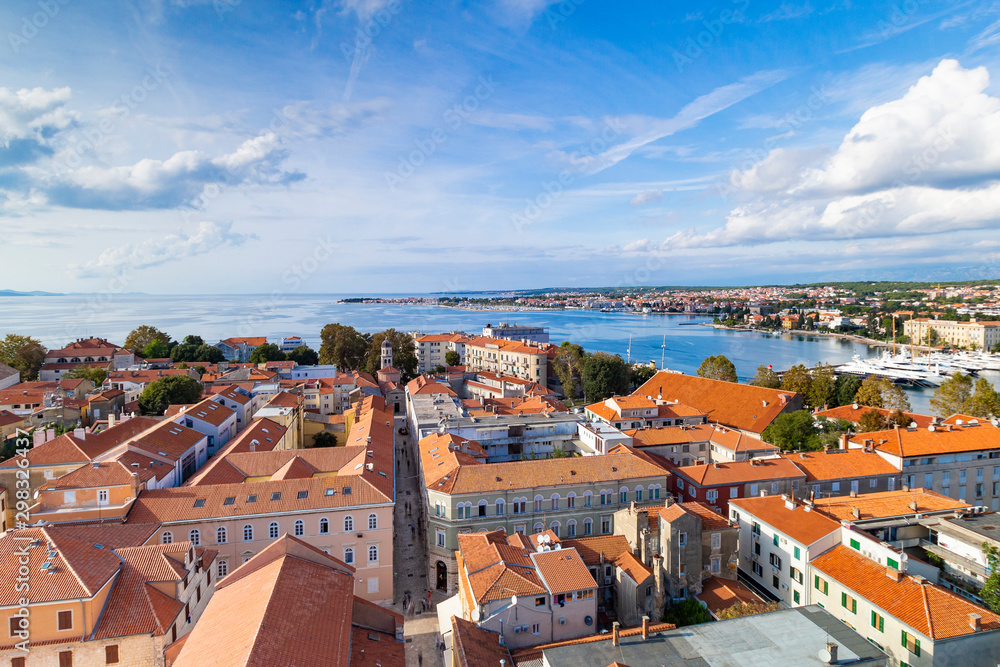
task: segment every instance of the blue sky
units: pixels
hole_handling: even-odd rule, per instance
[[[0,288],[59,291],[142,291],[155,293],[392,292],[611,285],[731,284],[886,278],[942,280],[1000,277],[1000,61],[1000,2],[824,2],[612,3],[595,0],[485,0],[481,2],[188,0],[83,3],[79,0],[10,1],[0,5],[0,230],[5,269]]]

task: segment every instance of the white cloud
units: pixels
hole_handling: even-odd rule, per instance
[[[288,154],[276,134],[270,132],[245,141],[232,153],[212,158],[199,151],[181,151],[165,160],[144,159],[132,165],[107,168],[91,166],[74,169],[62,169],[55,175],[37,174],[39,186],[52,204],[69,207],[114,210],[138,210],[172,208],[199,204],[198,200],[207,186],[222,188],[251,184],[264,185],[284,185],[304,178],[301,173],[285,171],[281,166]]]
[[[663,196],[663,190],[651,190],[642,192],[641,192],[633,197],[630,201],[631,206],[636,207],[651,203],[654,203],[662,200]]]
[[[545,11],[548,7],[556,3],[559,0],[498,0],[499,7],[510,21],[514,23],[530,23],[535,17],[538,14]]]
[[[128,244],[104,250],[97,258],[82,265],[70,265],[67,272],[74,278],[91,278],[105,275],[126,273],[162,265],[209,253],[224,247],[239,247],[252,240],[258,240],[257,235],[232,232],[232,223],[201,222],[194,233],[188,234],[182,231],[145,241],[139,244]]]
[[[617,135],[631,130],[633,137],[595,155],[572,155],[561,153],[555,154],[573,164],[589,175],[597,173],[617,164],[631,156],[633,152],[655,141],[696,126],[702,120],[726,109],[786,79],[789,74],[782,70],[758,72],[735,83],[722,86],[697,98],[685,106],[673,118],[661,119],[636,116],[611,119],[606,123]]]
[[[868,109],[835,151],[820,167],[803,166],[818,160],[824,149],[798,150],[774,149],[763,161],[731,176],[733,184],[749,192],[767,192],[768,196],[745,203],[729,212],[724,226],[702,233],[691,230],[676,233],[664,242],[665,247],[682,248],[748,245],[794,240],[818,241],[833,239],[894,237],[995,228],[1000,217],[1000,184],[995,180],[1000,172],[1000,100],[984,93],[990,78],[985,68],[966,70],[953,60],[944,60],[899,99]]]
[[[808,2],[802,5],[797,5],[785,2],[781,4],[778,9],[773,12],[763,15],[758,21],[762,23],[795,19],[806,17],[812,14],[814,10]]]
[[[7,166],[32,163],[41,157],[53,153],[52,140],[59,133],[75,125],[78,121],[78,115],[66,107],[72,94],[69,87],[46,90],[42,88],[22,89],[14,91],[0,86],[0,166]]]

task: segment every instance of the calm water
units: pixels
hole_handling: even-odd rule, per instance
[[[337,304],[338,295],[279,295],[138,296],[121,295],[112,297],[0,297],[0,336],[13,332],[38,337],[47,347],[59,347],[79,337],[95,335],[120,343],[137,324],[155,325],[177,339],[189,334],[200,335],[210,343],[232,336],[258,335],[274,339],[291,335],[301,336],[308,345],[318,349],[320,331],[326,323],[339,322],[365,332],[375,332],[391,327],[404,331],[438,332],[460,330],[477,334],[485,324],[506,321],[549,327],[553,343],[570,340],[590,351],[601,350],[627,357],[631,335],[631,360],[663,362],[669,368],[693,373],[705,357],[721,353],[733,361],[742,380],[753,375],[757,366],[771,364],[777,371],[796,364],[837,363],[848,362],[855,353],[865,356],[879,352],[864,345],[821,336],[776,335],[723,331],[699,325],[712,317],[679,315],[641,315],[587,311],[482,312],[430,306]],[[926,411],[931,392],[910,390],[914,410]]]

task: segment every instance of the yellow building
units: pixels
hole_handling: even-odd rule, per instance
[[[507,375],[534,381],[544,386],[547,379],[547,369],[548,345],[484,337],[477,337],[466,342],[465,366],[468,372],[487,371],[502,375]]]
[[[968,322],[949,320],[934,320],[926,318],[919,318],[904,322],[904,333],[916,344],[928,344],[930,330],[937,333],[937,345],[946,343],[954,347],[991,351],[1000,341],[1000,321],[977,321],[973,319]]]

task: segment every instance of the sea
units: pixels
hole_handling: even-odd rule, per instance
[[[0,297],[0,337],[9,333],[34,336],[49,348],[60,347],[80,337],[96,336],[121,343],[135,326],[150,324],[178,339],[193,333],[212,343],[233,336],[265,336],[274,343],[285,336],[298,336],[315,349],[319,349],[321,329],[328,323],[341,323],[366,333],[392,328],[407,332],[434,333],[460,331],[477,335],[485,325],[505,322],[548,327],[553,344],[568,340],[590,351],[605,351],[641,363],[654,362],[658,366],[693,374],[706,356],[722,354],[733,362],[742,381],[751,378],[759,365],[770,365],[777,371],[796,365],[837,364],[850,361],[854,355],[875,356],[882,350],[856,342],[828,336],[730,331],[702,325],[712,322],[712,316],[685,314],[645,314],[583,310],[471,310],[433,305],[338,303],[342,298],[364,296],[316,294],[166,295],[100,294],[64,296]],[[907,388],[914,411],[929,412],[933,390]],[[997,386],[1000,373],[985,374]]]

